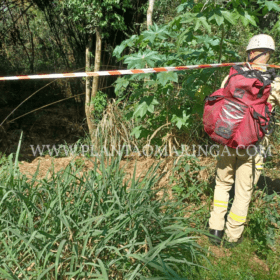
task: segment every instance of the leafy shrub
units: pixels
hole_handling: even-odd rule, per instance
[[[257,203],[255,198],[252,203],[252,207],[249,208],[248,221],[249,219],[248,227],[246,227],[246,232],[253,241],[253,244],[255,244],[257,249],[256,252],[260,257],[266,259],[267,256],[270,250],[275,244],[275,236],[276,230],[280,228],[280,216],[279,212],[280,202],[280,197],[275,193],[269,195],[265,193],[257,196]]]
[[[103,113],[104,110],[107,104],[107,95],[101,91],[98,91],[96,95],[92,100],[92,102],[94,105],[94,118],[97,123],[99,122],[102,117]]]
[[[227,62],[245,61],[245,47],[249,38],[253,35],[250,31],[250,26],[253,33],[257,32],[260,15],[265,18],[271,12],[279,12],[280,8],[274,3],[263,0],[248,6],[248,1],[237,0],[231,1],[184,1],[178,6],[176,16],[171,17],[168,23],[161,25],[154,24],[139,35],[133,35],[114,49],[114,56],[125,63],[128,68],[163,67],[187,65],[194,65]],[[129,120],[134,119],[137,124],[131,133],[137,138],[148,139],[158,129],[157,135],[153,138],[154,144],[162,145],[168,141],[181,144],[195,136],[201,138],[202,131],[201,120],[204,102],[204,98],[218,88],[222,80],[228,73],[228,69],[218,69],[212,68],[187,71],[169,72],[163,71],[159,73],[144,74],[119,77],[116,83],[115,91],[118,98],[122,100],[126,98],[132,107],[131,112],[125,116]],[[279,21],[272,21],[271,27],[276,33],[279,26]],[[157,8],[164,5],[164,3],[157,3]],[[173,2],[168,8],[178,2]],[[171,8],[170,13],[175,13]]]
[[[200,197],[204,192],[207,185],[206,181],[199,180],[199,173],[205,168],[198,164],[198,159],[190,156],[191,157],[181,157],[175,162],[175,166],[172,171],[172,175],[170,178],[173,185],[173,191],[184,198],[186,201],[191,202],[199,203],[201,201]]]

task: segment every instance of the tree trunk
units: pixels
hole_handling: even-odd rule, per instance
[[[100,29],[97,26],[96,28],[96,42],[95,57],[95,61],[94,70],[95,72],[100,70],[101,58],[101,45],[102,45]],[[93,79],[92,87],[92,91],[91,95],[92,99],[95,98],[96,95],[98,91],[98,88],[99,76],[95,76]],[[94,111],[94,105],[92,102],[91,107],[91,111]]]
[[[147,12],[147,30],[149,30],[149,26],[152,25],[152,18],[154,3],[155,0],[149,0],[149,6]],[[144,80],[146,83],[149,79],[150,78],[145,78]],[[150,51],[151,49],[151,48],[148,44],[147,47]],[[146,63],[146,68],[148,68],[148,66]],[[148,89],[148,86],[147,87]]]
[[[147,29],[149,29],[149,26],[152,25],[152,17],[154,4],[155,0],[149,0],[149,5],[147,13]]]
[[[88,126],[91,139],[94,131],[94,118],[93,120],[94,105],[92,102],[93,99],[96,95],[98,91],[98,87],[99,77],[95,76],[93,79],[92,85],[92,89],[90,91],[90,80],[91,79],[87,78],[86,83],[86,101],[85,108]],[[97,26],[95,30],[96,32],[96,40],[95,57],[95,61],[94,70],[95,72],[100,70],[101,58],[101,44],[102,46],[101,34],[100,30]],[[90,59],[89,48],[91,44],[90,42],[88,46],[87,45],[86,54],[86,67],[89,68],[90,64]]]
[[[85,110],[87,121],[88,126],[90,135],[92,135],[93,131],[93,124],[91,120],[91,112],[90,108],[91,96],[91,86],[90,88],[91,81],[91,77],[86,77],[86,87],[85,106]],[[85,70],[86,72],[90,71],[90,64],[91,66],[90,59],[90,51],[92,44],[92,35],[89,35],[88,44],[87,42],[86,51],[86,63],[85,61],[86,66]]]

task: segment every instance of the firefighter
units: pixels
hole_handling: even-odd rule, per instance
[[[242,235],[254,186],[257,183],[263,168],[264,156],[253,147],[249,149],[235,149],[221,145],[217,165],[217,170],[215,179],[216,183],[214,193],[213,209],[211,212],[209,222],[210,241],[216,245],[220,245],[222,240],[225,247],[229,248],[237,245],[242,242]],[[246,49],[249,62],[266,64],[275,50],[275,43],[271,36],[264,34],[259,34],[251,38]],[[273,107],[280,104],[280,77],[276,77],[271,85],[271,92],[268,101]],[[235,196],[226,222],[225,217],[227,211],[229,199],[229,192],[233,184],[235,184]],[[267,71],[266,66],[253,65],[246,66],[246,71],[250,68],[256,69],[262,71]],[[266,136],[260,144],[264,147],[268,142]],[[224,80],[221,86],[223,88],[228,78],[228,75]]]

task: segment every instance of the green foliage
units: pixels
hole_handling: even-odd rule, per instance
[[[241,59],[239,52],[245,53],[245,46],[240,43],[240,27],[245,34],[247,43],[250,27],[256,27],[260,13],[264,16],[270,11],[278,12],[278,8],[267,1],[259,1],[251,6],[248,1],[240,1],[236,0],[227,2],[217,1],[198,2],[190,1],[185,1],[177,7],[178,15],[166,24],[161,26],[155,24],[137,36],[135,35],[124,41],[114,50],[114,54],[119,60],[123,60],[129,68],[159,67],[200,64],[237,61]],[[128,120],[134,118],[139,124],[132,133],[140,138],[151,136],[155,129],[169,123],[168,128],[163,129],[157,135],[154,141],[162,140],[168,134],[176,128],[187,133],[194,130],[199,126],[192,120],[202,116],[204,98],[217,89],[223,77],[228,70],[205,69],[199,70],[172,72],[162,72],[158,74],[144,75],[137,75],[119,78],[116,83],[115,92],[119,99],[127,98],[134,107],[133,114],[127,114]],[[154,106],[149,111],[146,98]]]
[[[278,12],[280,12],[279,1],[265,1],[265,6],[267,7],[268,11],[274,10]]]
[[[201,271],[199,275],[197,275],[197,279],[208,279],[231,280],[239,279],[242,280],[279,280],[279,254],[277,251],[273,252],[271,251],[269,255],[270,259],[264,260],[258,259],[255,253],[255,245],[251,243],[249,239],[245,239],[242,243],[235,248],[228,250],[223,249],[213,248],[213,253],[209,255],[211,265],[206,264],[208,269]],[[209,244],[206,246],[209,247]]]
[[[189,279],[193,272],[192,267],[197,266],[202,252],[192,236],[194,231],[188,224],[188,219],[181,216],[186,206],[180,201],[170,201],[165,191],[155,187],[159,178],[156,174],[159,165],[150,168],[141,180],[136,178],[136,168],[130,181],[125,180],[125,175],[120,166],[121,157],[113,159],[109,165],[105,165],[103,157],[92,163],[94,167],[87,174],[82,172],[77,161],[71,162],[64,171],[52,174],[50,179],[45,178],[41,181],[37,178],[38,170],[30,180],[18,173],[17,156],[14,165],[11,161],[5,168],[0,170],[1,201],[0,242],[0,279],[12,279],[24,277],[26,279],[60,279],[64,278],[87,279]]]
[[[92,102],[94,105],[94,120],[97,122],[102,118],[103,112],[106,107],[107,103],[107,95],[101,91],[98,91],[96,95],[92,100]]]
[[[261,196],[254,197],[260,201],[257,205],[256,202],[251,202],[252,206],[249,210],[249,214],[248,216],[249,222],[248,227],[246,231],[249,236],[253,241],[257,248],[256,254],[262,258],[266,259],[270,250],[274,247],[275,243],[275,233],[277,228],[280,229],[280,214],[278,213],[280,205],[280,197],[275,193],[270,195],[266,194],[261,194]]]
[[[172,117],[171,122],[175,123],[176,127],[177,126],[180,130],[182,126],[187,124],[187,121],[190,117],[190,113],[188,116],[185,110],[183,110],[182,115],[182,117],[174,114]]]
[[[8,159],[5,154],[0,153],[0,166],[5,165],[8,161]]]
[[[147,112],[154,113],[154,106],[158,104],[159,104],[158,101],[153,98],[154,97],[148,96],[150,97],[143,97],[140,102],[140,104],[135,111],[134,110],[133,116],[137,118],[137,117],[141,117],[142,118]]]
[[[124,61],[124,63],[128,64],[128,68],[144,68],[147,63],[150,67],[154,67],[157,61],[163,58],[162,56],[159,56],[157,51],[147,51],[141,52],[140,50],[140,52],[136,54],[132,54],[127,57]]]
[[[197,158],[189,156],[184,156],[176,160],[175,166],[172,170],[172,174],[170,177],[170,182],[173,186],[172,189],[179,197],[183,197],[185,201],[190,203],[201,204],[201,195],[204,194],[207,186],[207,182],[199,179],[200,172],[206,168],[199,165]]]
[[[124,17],[119,13],[115,13],[116,10],[124,12],[128,8],[132,7],[131,1],[127,0],[122,1],[118,0],[88,0],[84,1],[78,0],[67,0],[64,4],[69,10],[69,18],[73,19],[73,21],[77,23],[80,30],[85,32],[89,34],[94,32],[96,27],[103,29],[103,36],[109,36],[108,30],[124,30],[127,28],[124,21]]]

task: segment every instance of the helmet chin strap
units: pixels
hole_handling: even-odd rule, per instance
[[[266,54],[268,52],[266,51],[264,52],[263,52],[251,59],[250,58],[250,52],[248,52],[248,61],[251,63],[260,57]]]

